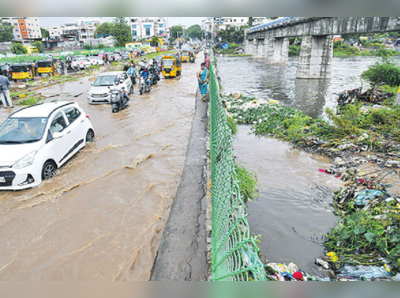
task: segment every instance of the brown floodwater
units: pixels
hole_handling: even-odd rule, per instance
[[[202,59],[200,54],[196,64],[183,64],[183,77],[166,80],[162,78],[150,93],[141,96],[136,93],[131,96],[130,106],[117,114],[112,114],[110,105],[89,105],[86,101],[86,92],[90,86],[90,77],[53,86],[39,90],[43,95],[62,94],[49,100],[77,101],[90,117],[96,132],[96,141],[82,150],[64,166],[54,178],[44,182],[37,188],[16,192],[0,191],[0,280],[148,280],[164,227],[182,174],[192,123],[197,84],[195,74]],[[0,122],[4,121],[12,110],[0,109]],[[82,92],[80,96],[72,97]]]

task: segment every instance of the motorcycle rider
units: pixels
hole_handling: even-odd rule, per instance
[[[142,71],[140,72],[140,76],[142,77],[146,84],[150,86],[149,71],[148,73],[147,67],[144,67]]]
[[[119,90],[120,94],[121,102],[122,100],[122,105],[123,105],[130,100],[129,96],[127,94],[125,89],[120,88]],[[114,85],[118,87],[119,87],[119,85],[123,83],[123,78],[115,78],[114,81]]]

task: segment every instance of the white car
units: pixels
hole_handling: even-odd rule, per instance
[[[102,58],[96,56],[92,56],[88,58],[90,59],[89,60],[91,64],[92,65],[104,65],[104,62]]]
[[[37,186],[44,180],[52,178],[60,167],[64,164],[89,142],[94,142],[94,130],[88,115],[74,102],[55,102],[36,105],[22,109],[10,115],[0,127],[0,190],[20,190]]]
[[[73,67],[78,67],[82,70],[88,68],[92,65],[90,61],[86,58],[74,58],[71,63]]]
[[[118,71],[116,72],[111,72],[101,73],[91,85],[93,86],[90,89],[87,94],[87,100],[89,104],[95,104],[110,103],[110,91],[108,87],[113,86],[116,79],[119,80],[121,77],[124,83],[120,84],[121,88],[124,87],[128,94],[132,94],[134,88],[131,80],[126,72]]]

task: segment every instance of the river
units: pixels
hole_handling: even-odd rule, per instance
[[[261,244],[261,252],[269,262],[296,263],[302,270],[315,275],[323,275],[314,263],[314,259],[324,254],[322,235],[337,221],[329,205],[333,197],[333,190],[340,188],[341,182],[332,176],[320,173],[319,169],[329,168],[329,159],[324,157],[303,152],[293,148],[287,143],[271,138],[260,138],[249,134],[250,126],[241,125],[234,143],[235,153],[238,161],[257,173],[260,184],[258,200],[248,203],[249,223],[253,233],[262,235]],[[279,100],[282,104],[295,107],[314,118],[322,116],[326,107],[335,108],[335,94],[347,89],[355,88],[361,85],[360,75],[370,65],[376,62],[379,58],[364,57],[344,58],[334,58],[332,68],[332,80],[299,80],[295,79],[298,62],[298,58],[289,58],[289,66],[271,66],[266,64],[263,59],[223,57],[218,57],[218,67],[225,93],[240,92],[247,96],[253,96],[258,98]]]
[[[36,188],[17,192],[0,192],[0,280],[148,280],[161,237],[182,173],[192,124],[197,83],[195,77],[198,68],[197,64],[183,64],[183,77],[167,80],[163,79],[147,94],[140,96],[137,92],[131,96],[130,106],[117,114],[112,114],[110,105],[89,105],[86,101],[86,92],[91,85],[88,77],[76,81],[52,86],[39,91],[44,95],[61,94],[48,100],[72,100],[78,102],[90,117],[96,133],[96,140],[81,151],[61,169],[53,179],[46,181]],[[12,110],[0,109],[0,122],[4,121]],[[202,60],[201,54],[198,61]]]

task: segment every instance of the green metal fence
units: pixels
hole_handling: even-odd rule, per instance
[[[212,52],[209,60],[213,63],[210,64],[210,132],[212,195],[212,237],[211,241],[212,267],[212,280],[216,281],[223,280],[232,280],[236,281],[249,280],[266,280],[266,277],[263,265],[258,256],[258,247],[255,242],[256,238],[251,235],[245,209],[246,207],[243,201],[235,171],[233,149],[232,142],[233,138],[231,130],[228,125],[226,113],[219,94],[219,85],[217,79],[215,66],[213,65],[214,59]]]

